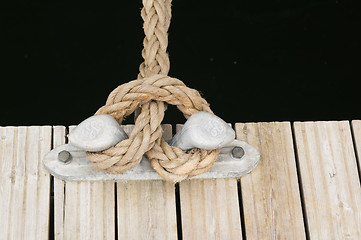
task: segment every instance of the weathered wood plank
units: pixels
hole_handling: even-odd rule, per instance
[[[115,239],[115,186],[114,182],[75,182],[56,180],[54,198],[55,196],[55,237],[59,239]],[[70,132],[73,127],[70,127]]]
[[[241,221],[240,216],[238,194],[237,183],[237,179],[228,179],[187,180],[183,181],[179,184],[181,205],[182,227],[182,234],[184,239],[242,239]],[[177,125],[177,131],[179,131],[182,125]]]
[[[289,122],[275,122],[273,123],[236,123],[236,130],[237,138],[247,142],[259,150],[261,154],[261,158],[257,167],[249,174],[241,178],[241,185],[245,224],[247,239],[305,239],[305,233],[296,167],[291,128]]]
[[[182,233],[184,239],[242,239],[237,186],[237,179],[208,179],[206,180],[188,180],[180,182],[181,217],[182,215]]]
[[[65,196],[64,192],[65,188],[65,183],[64,181],[54,177],[54,232],[54,237],[56,240],[59,239],[64,239],[64,221],[63,223],[64,217],[64,206]],[[65,144],[66,136],[65,138],[66,132],[66,128],[63,126],[54,126],[53,129],[53,148],[55,148],[59,146],[60,145]]]
[[[52,130],[50,126],[33,126],[28,128],[26,150],[26,170],[27,178],[26,195],[25,228],[25,237],[28,239],[48,239],[49,214],[50,200],[50,176],[43,166],[42,161],[46,153],[48,153],[51,149],[51,138]]]
[[[23,202],[25,201],[24,197],[25,187],[25,164],[26,134],[26,130],[25,126],[20,128],[13,128],[11,133],[7,133],[6,136],[13,145],[12,153],[6,155],[10,158],[4,161],[8,161],[11,167],[6,174],[11,178],[10,186],[11,190],[9,200],[10,205],[9,208],[9,218],[7,219],[9,223],[9,235],[5,236],[5,238],[11,239],[24,237],[24,229],[18,226],[19,223],[17,219],[22,219],[24,216],[23,206],[24,206]],[[10,134],[14,136],[11,140]]]
[[[44,156],[51,148],[51,126],[33,126],[31,127],[4,127],[0,128],[0,167],[1,171],[0,180],[0,197],[1,201],[0,208],[0,219],[2,219],[2,224],[0,224],[0,231],[3,239],[47,239],[49,232],[50,178],[49,174],[45,170],[42,165],[42,160]]]
[[[11,127],[1,127],[0,130],[1,139],[0,144],[0,195],[1,199],[0,210],[0,219],[2,219],[2,224],[0,224],[0,230],[1,234],[6,238],[4,239],[9,239],[10,235],[14,233],[10,229],[11,224],[10,219],[11,199],[14,177],[12,173],[13,171],[13,158],[14,146],[14,142],[15,128]]]
[[[118,239],[172,239],[177,239],[177,229],[176,214],[175,195],[174,184],[172,184],[162,180],[158,180],[154,181],[138,181],[118,182],[117,185],[118,233]],[[163,125],[164,132],[163,137],[169,140],[172,136],[172,130],[171,125]],[[123,127],[126,132],[130,133],[133,127],[129,125]]]
[[[352,123],[352,130],[354,138],[354,142],[356,147],[356,150],[358,158],[359,174],[361,180],[361,120],[353,120]]]
[[[311,239],[361,239],[361,191],[354,150],[349,123],[347,121],[333,122],[298,122],[294,123],[295,136],[301,176],[309,233]]]

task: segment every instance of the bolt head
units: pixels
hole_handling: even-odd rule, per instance
[[[71,154],[69,154],[71,153],[65,150],[64,150],[58,153],[58,160],[66,164],[71,162],[72,158]]]
[[[241,159],[244,155],[245,153],[243,148],[241,147],[236,146],[236,147],[233,148],[231,153],[232,155],[232,157],[239,159]]]

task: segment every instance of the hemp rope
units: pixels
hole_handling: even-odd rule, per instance
[[[87,156],[95,168],[114,174],[120,174],[138,165],[145,153],[151,165],[158,174],[167,181],[178,182],[190,177],[201,174],[209,170],[217,159],[220,151],[219,149],[209,150],[194,148],[186,152],[177,147],[168,145],[162,137],[162,129],[161,125],[166,107],[165,103],[176,105],[187,120],[194,112],[201,111],[212,113],[206,100],[201,97],[198,91],[187,87],[182,81],[167,76],[170,66],[169,58],[167,53],[168,37],[168,32],[171,16],[171,0],[143,0],[143,7],[141,14],[144,21],[144,29],[145,35],[142,54],[144,61],[140,66],[140,72],[137,79],[119,86],[110,93],[105,105],[98,110],[95,114],[108,114],[115,118],[120,125],[124,118],[135,112],[135,125],[128,139],[121,141],[115,146],[100,152],[87,152]]]

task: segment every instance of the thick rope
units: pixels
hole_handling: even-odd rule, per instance
[[[168,30],[170,25],[171,15],[171,0],[143,0],[143,8],[141,12],[141,15],[144,22],[144,27],[145,37],[143,43],[144,47],[142,53],[142,57],[144,58],[144,62],[140,65],[138,78],[148,77],[153,75],[158,74],[168,75],[170,64],[169,57],[167,53],[168,39]]]
[[[198,111],[204,111],[212,113],[208,103],[200,96],[199,92],[186,86],[182,81],[167,76],[170,64],[167,52],[168,38],[167,32],[170,24],[171,14],[171,0],[143,0],[144,7],[141,13],[144,23],[144,31],[146,36],[144,40],[144,47],[142,54],[144,61],[140,66],[140,71],[138,79],[119,86],[111,92],[105,105],[98,110],[96,114],[107,114],[113,116],[120,125],[124,118],[136,111],[135,125],[128,139],[121,141],[115,146],[103,151],[94,153],[88,151],[87,156],[95,168],[114,174],[120,174],[138,165],[145,154],[156,172],[167,181],[178,182],[190,177],[201,174],[209,170],[218,157],[219,149],[211,150],[206,150],[194,148],[186,152],[177,147],[169,146],[162,137],[162,130],[161,125],[166,107],[165,103],[176,105],[187,119],[194,113]]]

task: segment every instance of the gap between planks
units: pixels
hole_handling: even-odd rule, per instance
[[[305,236],[307,240],[311,239],[310,238],[308,224],[308,220],[306,208],[305,204],[305,200],[303,191],[303,187],[300,170],[299,160],[297,152],[297,148],[295,136],[294,123],[292,123],[292,136],[294,148],[294,152],[296,164],[297,176],[298,181],[299,185],[300,201],[301,201],[302,213],[304,222]]]
[[[351,127],[351,131],[353,139],[354,147],[356,155],[357,164],[360,182],[361,185],[361,120],[353,120],[351,123],[352,129]]]

